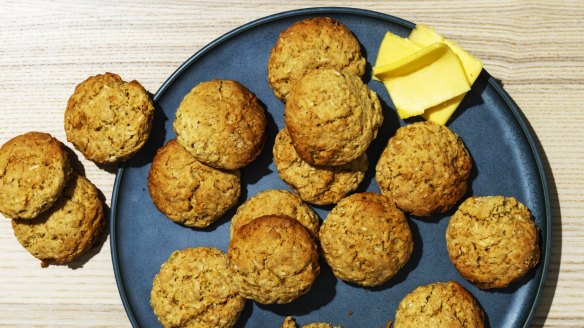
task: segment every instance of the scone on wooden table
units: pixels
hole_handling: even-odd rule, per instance
[[[146,142],[150,134],[154,112],[154,106],[148,93],[138,81],[125,82],[117,74],[107,73],[90,77],[78,85],[67,103],[64,122],[67,139],[88,159],[98,163],[113,163],[125,160],[140,150]]]
[[[47,133],[35,132],[30,132],[15,137],[0,147],[0,212],[8,218],[33,219],[53,205],[60,196],[71,174],[71,166],[64,145]]]
[[[281,328],[343,328],[340,326],[332,326],[331,324],[322,322],[312,323],[306,325],[300,326],[299,326],[291,316],[287,316],[289,317],[286,317],[281,326]]]

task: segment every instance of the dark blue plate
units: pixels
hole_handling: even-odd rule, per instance
[[[384,327],[389,320],[393,320],[397,305],[404,296],[420,285],[441,281],[456,280],[465,286],[478,300],[484,308],[490,327],[527,327],[534,314],[543,288],[549,261],[551,234],[550,201],[542,164],[531,133],[520,111],[509,96],[495,80],[483,71],[448,126],[461,136],[474,160],[469,195],[497,195],[514,196],[529,207],[541,231],[542,262],[528,276],[508,288],[494,291],[482,291],[463,279],[448,259],[444,237],[450,213],[425,220],[413,218],[409,220],[414,236],[415,250],[412,258],[399,274],[383,286],[375,288],[360,288],[334,278],[326,264],[311,291],[291,304],[264,306],[248,301],[238,325],[250,327],[278,327],[286,315],[293,315],[301,325],[319,320],[350,327]],[[350,28],[360,41],[369,64],[375,61],[380,42],[387,30],[405,37],[414,26],[411,22],[376,12],[345,8],[310,8],[277,14],[249,23],[226,34],[200,50],[173,73],[154,96],[158,108],[151,137],[143,150],[118,170],[112,198],[111,231],[112,259],[120,295],[131,323],[136,327],[160,327],[149,303],[151,284],[161,265],[174,250],[199,246],[211,246],[227,251],[231,211],[209,229],[195,230],[173,223],[154,207],[147,189],[147,175],[156,150],[175,135],[172,126],[177,106],[184,95],[199,82],[217,78],[238,80],[256,94],[268,111],[268,140],[260,157],[242,171],[242,195],[240,203],[262,190],[273,188],[288,188],[275,171],[271,151],[276,133],[283,125],[283,104],[275,98],[267,82],[267,63],[270,51],[281,31],[297,21],[307,17],[327,15],[339,20]],[[387,92],[379,82],[370,80],[370,65],[365,80],[378,94],[384,106],[385,121],[377,138],[368,151],[371,163],[367,176],[358,191],[380,191],[374,179],[374,167],[383,148],[398,126],[408,123],[398,120]],[[319,207],[315,209],[323,220],[330,208]]]

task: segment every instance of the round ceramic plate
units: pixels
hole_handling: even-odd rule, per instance
[[[185,94],[200,82],[212,79],[231,79],[239,81],[257,95],[268,111],[267,142],[259,158],[242,171],[242,194],[240,203],[264,189],[288,189],[277,173],[272,160],[272,146],[276,134],[283,126],[284,105],[273,94],[267,82],[267,63],[270,51],[281,31],[297,21],[312,16],[330,16],[347,25],[360,41],[368,62],[365,82],[378,93],[383,105],[384,122],[376,139],[369,148],[370,167],[358,191],[380,191],[374,179],[374,168],[383,148],[399,126],[410,123],[398,119],[387,92],[381,83],[371,80],[371,63],[375,62],[380,42],[387,31],[406,37],[415,24],[385,14],[348,8],[312,8],[278,14],[257,20],[233,30],[200,50],[173,73],[153,97],[157,105],[151,137],[144,149],[119,169],[112,197],[111,232],[112,259],[120,295],[131,323],[137,327],[160,327],[149,303],[152,281],[162,263],[176,250],[189,247],[210,246],[227,251],[230,219],[235,210],[229,211],[221,220],[204,230],[195,230],[173,223],[157,210],[150,199],[147,187],[147,177],[155,151],[175,135],[172,125],[177,107]],[[493,78],[483,71],[448,126],[462,138],[472,156],[474,165],[468,195],[497,195],[514,196],[529,207],[540,230],[542,255],[540,264],[522,280],[504,289],[489,291],[480,290],[462,278],[448,259],[444,236],[450,213],[426,219],[410,218],[415,244],[413,256],[401,272],[387,283],[377,288],[363,288],[348,284],[334,277],[326,264],[322,264],[322,272],[309,292],[291,304],[265,306],[248,301],[238,323],[240,327],[278,327],[285,316],[293,315],[300,324],[323,321],[348,327],[383,327],[394,318],[397,305],[404,296],[420,285],[441,281],[455,280],[465,286],[478,300],[485,310],[488,327],[526,327],[534,315],[544,284],[549,258],[551,231],[550,201],[544,174],[533,136],[520,111],[509,96]],[[315,207],[323,220],[331,207]]]

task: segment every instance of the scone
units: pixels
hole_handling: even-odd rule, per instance
[[[224,80],[214,80],[198,84],[183,98],[177,110],[173,127],[177,135],[178,142],[199,161],[214,167],[231,170],[240,168],[252,162],[260,153],[264,145],[266,122],[264,109],[253,93],[236,81]]]
[[[148,188],[154,204],[160,211],[173,221],[192,227],[200,228],[208,226],[222,216],[225,212],[236,204],[240,195],[241,184],[239,170],[227,171],[214,168],[199,162],[174,139],[158,150],[151,167],[148,178]]]
[[[291,302],[307,292],[313,284],[320,271],[317,246],[309,232],[296,220],[286,216],[268,215],[256,219],[240,228],[230,241],[228,253],[229,263],[235,286],[241,295],[262,304],[270,304],[275,303],[282,304]]]
[[[314,17],[297,22],[281,32],[275,45],[271,51],[268,66],[268,81],[276,96],[284,102],[295,83],[310,70],[323,67],[330,67],[360,77],[364,74],[366,61],[362,55],[359,42],[347,27],[334,19],[326,17]]]
[[[99,236],[105,223],[104,214],[104,205],[95,186],[85,178],[76,174],[72,174],[70,179],[60,198],[51,208],[33,220],[12,220],[12,226],[16,237],[25,249],[35,257],[41,260],[41,266],[45,267],[49,264],[65,264],[71,262],[90,249]]]
[[[199,248],[189,248],[173,252],[169,259],[162,265],[159,272],[154,279],[151,292],[150,302],[155,314],[164,327],[176,327],[205,328],[209,327],[224,328],[234,327],[245,304],[245,299],[238,294],[229,273],[226,255],[218,249],[201,247]]]
[[[37,132],[30,132],[25,134],[15,137],[4,144],[0,149],[0,211],[5,217],[23,219],[33,219],[46,210],[59,198],[69,178],[71,171],[71,165],[64,147],[59,141],[48,134]]]
[[[302,160],[296,152],[286,128],[284,128],[277,134],[273,149],[273,156],[275,165],[281,179],[297,192],[304,201],[318,205],[335,204],[341,200],[345,195],[355,190],[364,178],[368,165],[367,155],[365,153],[360,156],[346,165],[333,167],[313,166]]]
[[[317,215],[311,208],[302,201],[300,197],[285,190],[276,190],[272,189],[263,191],[255,195],[239,206],[236,213],[231,219],[230,236],[232,238],[235,231],[256,218],[267,215],[285,215],[298,220],[316,239],[318,236],[318,231],[320,223]]]
[[[146,142],[150,133],[154,111],[154,106],[148,93],[138,81],[125,82],[117,74],[106,73],[90,77],[78,85],[69,100],[66,107],[64,122],[67,139],[88,159],[98,163],[112,163],[124,160],[135,154]]]
[[[412,124],[399,128],[396,133],[389,141],[376,166],[376,179],[382,193],[393,198],[397,206],[404,211],[420,217],[425,217],[435,213],[444,213],[454,205],[466,192],[471,169],[471,158],[462,142],[456,134],[444,126],[427,121]]]
[[[464,201],[450,220],[446,232],[446,243],[449,256],[453,264],[462,276],[480,288],[486,289],[493,288],[502,288],[521,278],[537,265],[540,257],[539,240],[539,232],[527,207],[512,197],[494,196],[472,197]]]
[[[450,328],[454,327],[467,328],[480,328],[484,327],[484,315],[480,306],[473,296],[462,286],[458,282],[451,281],[449,282],[442,282],[425,285],[417,288],[403,299],[398,306],[393,328]]]
[[[414,245],[411,231],[403,214],[392,202],[388,197],[375,193],[367,192],[352,195],[343,199],[329,213],[320,230],[320,242],[323,256],[332,269],[335,276],[343,280],[364,286],[377,286],[389,280],[402,268],[409,259],[412,253]]]
[[[301,326],[301,328],[341,328],[341,326],[332,326],[331,324],[322,322],[318,322],[316,323],[312,323],[305,325]],[[290,317],[286,317],[281,326],[281,328],[299,328],[300,326],[295,322],[293,318],[289,316]]]
[[[285,110],[285,123],[295,148],[300,158],[312,165],[331,166],[345,165],[363,154],[377,134],[377,130],[381,126],[383,119],[380,102],[375,92],[371,90],[356,76],[329,68],[310,71],[299,80],[290,93]]]

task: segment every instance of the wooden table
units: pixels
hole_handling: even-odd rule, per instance
[[[489,73],[503,81],[506,89],[519,105],[538,136],[551,194],[553,214],[553,243],[548,280],[533,325],[551,327],[584,327],[584,142],[584,25],[584,1],[552,1],[507,0],[501,1],[377,1],[289,1],[277,3],[269,0],[177,1],[144,4],[140,1],[96,1],[100,5],[82,1],[36,1],[25,4],[12,1],[0,1],[0,145],[16,135],[33,130],[48,132],[64,142],[63,113],[66,103],[76,84],[93,74],[109,71],[116,72],[126,79],[138,79],[152,93],[185,60],[204,45],[235,27],[260,17],[286,10],[312,6],[345,6],[376,10],[415,22],[429,24],[482,59]],[[129,326],[116,286],[112,268],[109,241],[104,237],[97,247],[72,267],[55,265],[45,269],[21,247],[13,235],[9,220],[0,219],[0,326]],[[102,190],[109,202],[115,175],[98,168],[78,154],[88,178]]]

